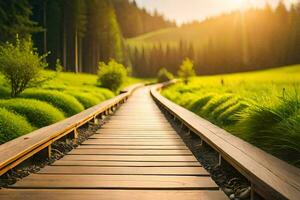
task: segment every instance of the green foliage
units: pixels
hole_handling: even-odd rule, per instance
[[[84,107],[86,109],[93,106],[99,104],[102,100],[103,102],[104,97],[102,96],[101,95],[101,99],[96,96],[93,95],[88,93],[72,91],[73,92],[68,92],[68,94],[75,97]],[[99,96],[100,97],[101,93]]]
[[[284,158],[289,158],[293,164],[300,165],[300,133],[299,135],[300,125],[299,121],[300,117],[300,100],[299,96],[290,96],[286,98],[281,98],[277,101],[262,104],[258,104],[254,106],[250,107],[249,111],[240,116],[240,121],[234,131],[241,131],[244,133],[244,137],[250,142],[265,150],[270,152],[277,156]]]
[[[21,93],[28,87],[33,85],[37,85],[39,83],[38,79],[40,75],[41,71],[46,65],[43,61],[46,55],[40,57],[37,52],[33,49],[33,45],[31,40],[24,40],[26,39],[19,40],[17,36],[16,40],[16,44],[8,43],[0,47],[0,71],[5,77],[11,87],[11,96],[14,97]]]
[[[0,99],[5,99],[10,97],[10,93],[9,89],[4,87],[0,87]]]
[[[30,36],[31,33],[42,31],[42,30],[39,26],[38,28],[37,23],[36,23],[31,20],[31,15],[32,13],[28,0],[13,0],[9,1],[0,1],[0,32],[1,36],[0,39],[0,43],[2,42],[11,41],[15,38],[16,34],[20,34],[21,37],[26,37]]]
[[[5,100],[1,100],[0,103],[0,107],[4,108],[8,110],[13,111],[18,114],[23,116],[29,121],[31,125],[37,128],[40,128],[54,123],[64,119],[64,117],[63,113],[56,108],[51,105],[47,103],[36,100],[30,99],[20,99],[16,98],[16,99]]]
[[[64,116],[69,117],[78,113],[84,110],[84,108],[82,105],[76,98],[58,91],[44,90],[31,90],[24,92],[21,96],[22,98],[26,98],[35,99],[46,102],[61,110],[66,115]]]
[[[143,9],[139,8],[136,3],[128,0],[113,0],[114,6],[116,10],[116,13],[118,21],[124,37],[127,38],[135,37],[135,36],[152,31],[153,31],[164,28],[169,27],[175,26],[175,23],[168,21],[162,16],[156,13],[153,15]]]
[[[182,78],[183,78],[185,84],[188,84],[189,80],[189,78],[196,75],[194,68],[193,62],[190,59],[186,58],[182,63],[178,71],[178,76]]]
[[[173,74],[169,72],[166,68],[161,68],[158,73],[157,78],[159,83],[161,83],[169,81],[173,79],[174,79],[174,78]]]
[[[300,85],[300,65],[255,72],[194,78],[187,86],[181,83],[173,85],[162,91],[162,94],[169,99],[189,109],[195,113],[224,128],[233,134],[255,145],[272,154],[297,166],[300,166],[300,125],[299,121],[300,117],[300,97],[298,92]]]
[[[102,87],[107,88],[115,92],[121,87],[124,82],[127,75],[127,72],[125,67],[121,64],[120,64],[113,60],[112,60],[107,64],[106,64],[102,62],[99,63],[98,78],[98,82]]]
[[[23,135],[32,131],[33,129],[30,125],[26,120],[26,119],[5,109],[1,108],[0,109],[0,144],[2,144],[8,141]]]

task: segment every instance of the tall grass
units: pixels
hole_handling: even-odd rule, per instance
[[[228,75],[194,78],[189,85],[185,85],[178,83],[162,91],[162,94],[169,99],[205,118],[217,125],[227,130],[231,133],[284,160],[296,166],[300,167],[300,97],[299,93],[300,83],[300,66],[293,66],[277,69]]]

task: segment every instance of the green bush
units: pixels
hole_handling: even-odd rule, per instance
[[[22,92],[30,86],[36,85],[40,84],[40,80],[38,80],[41,76],[41,70],[45,68],[47,65],[43,60],[46,55],[40,57],[33,47],[33,43],[29,40],[24,39],[20,40],[16,37],[16,44],[8,43],[4,45],[0,46],[0,71],[4,76],[11,88],[11,96],[14,97]]]
[[[0,144],[2,144],[8,141],[33,131],[33,129],[30,125],[26,120],[26,119],[3,108],[0,108]]]
[[[194,65],[192,61],[190,59],[186,58],[182,63],[180,67],[179,68],[178,72],[178,76],[182,78],[183,79],[185,84],[188,84],[190,77],[192,77],[196,75],[196,73],[194,69]]]
[[[80,92],[76,92],[72,91],[74,92],[68,92],[68,94],[76,98],[84,107],[86,109],[95,105],[96,105],[102,101],[102,98],[101,100],[94,96],[88,93]]]
[[[174,79],[174,77],[172,73],[170,72],[165,68],[161,68],[158,73],[158,74],[157,78],[159,83],[161,83],[169,81],[173,79]]]
[[[112,60],[107,64],[106,64],[102,62],[99,63],[98,78],[98,82],[102,87],[107,88],[113,91],[113,92],[117,92],[124,82],[127,75],[127,71],[125,67],[121,64],[120,64],[113,60]]]
[[[5,99],[10,98],[10,93],[9,89],[4,87],[0,87],[0,99]]]
[[[49,104],[41,101],[30,99],[11,99],[9,100],[4,100],[0,101],[0,107],[13,111],[25,117],[30,123],[32,125],[35,127],[39,128],[52,124],[61,120],[65,118],[62,112],[56,108]]]
[[[66,117],[69,117],[78,113],[84,110],[84,108],[82,104],[74,97],[63,93],[62,92],[46,90],[32,90],[28,91],[25,91],[20,97],[27,98],[40,100],[51,104],[57,108],[64,112]]]

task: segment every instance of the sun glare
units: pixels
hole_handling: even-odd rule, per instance
[[[232,3],[235,5],[233,6],[237,8],[236,9],[242,10],[242,11],[246,9],[249,5],[250,4],[250,0],[232,0]]]

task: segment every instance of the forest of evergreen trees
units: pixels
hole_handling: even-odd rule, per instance
[[[175,74],[183,59],[187,57],[194,61],[195,67],[199,74],[211,74],[251,70],[300,63],[300,3],[287,9],[282,2],[274,9],[267,5],[264,9],[251,9],[243,12],[237,11],[208,19],[203,22],[187,24],[182,27],[197,30],[205,28],[210,29],[209,33],[200,45],[187,38],[178,39],[177,45],[162,43],[152,47],[146,46],[135,47],[127,45],[125,39],[133,37],[156,30],[172,27],[176,27],[176,23],[166,20],[157,12],[150,14],[144,9],[138,7],[135,1],[125,0],[11,0],[7,1],[0,1],[0,42],[13,41],[17,34],[21,37],[31,37],[40,53],[51,52],[47,58],[50,68],[54,68],[57,59],[59,59],[66,71],[95,73],[99,61],[107,62],[111,58],[128,66],[132,66],[134,75],[141,76],[155,76],[160,68],[164,67]]]
[[[199,45],[190,38],[181,38],[176,45],[162,42],[151,47],[147,45],[132,46],[130,53],[132,64],[135,72],[137,76],[154,76],[162,66],[174,73],[177,71],[180,64],[186,56],[193,60],[198,74],[211,74],[244,71],[268,68],[300,63],[300,4],[294,5],[288,10],[282,2],[274,10],[268,5],[263,9],[253,9],[243,12],[238,11],[212,18],[200,23],[193,23],[184,25],[181,29],[187,28],[195,31],[207,28],[211,29],[205,36],[206,40]]]
[[[67,71],[95,73],[97,70],[98,62],[102,61],[106,62],[112,58],[130,67],[130,62],[123,35],[126,37],[132,37],[140,34],[175,25],[170,22],[164,20],[161,16],[156,13],[152,15],[137,7],[136,3],[126,0],[29,0],[12,0],[8,1],[0,1],[0,42],[13,41],[17,34],[21,37],[29,37],[31,36],[37,49],[42,53],[50,52],[47,60],[53,69],[58,58]],[[133,16],[133,18],[126,18],[126,16]]]

